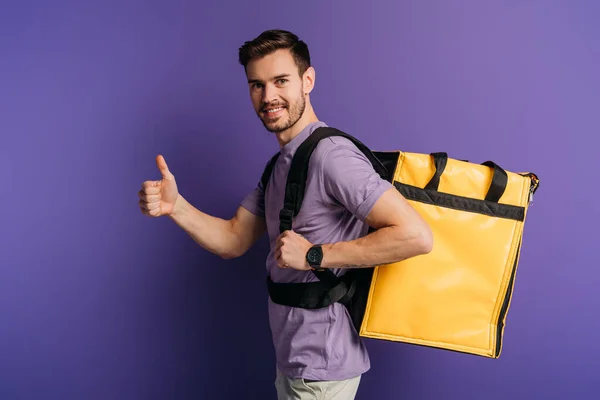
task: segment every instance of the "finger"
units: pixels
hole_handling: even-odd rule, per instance
[[[277,263],[277,266],[280,268],[287,268],[287,266],[284,260],[282,259],[284,258],[280,258]]]
[[[158,168],[164,180],[172,180],[175,178],[174,177],[169,170],[166,162],[163,156],[159,154],[156,158],[156,163]]]
[[[279,251],[283,245],[283,242],[280,240],[278,240],[276,244],[275,251]]]
[[[152,202],[159,202],[161,198],[161,196],[157,194],[148,194],[143,191],[139,191],[138,194],[139,198],[144,201],[149,203]]]
[[[155,195],[147,195],[145,196],[145,200],[148,202],[154,202],[159,203],[161,199],[161,196],[157,194]]]
[[[147,216],[153,216],[153,213],[156,211],[150,210],[148,209],[147,204],[141,201],[140,200],[139,206],[142,213]]]
[[[158,207],[148,211],[149,215],[155,217],[160,215],[161,213],[160,207]]]
[[[277,258],[276,257],[276,262],[279,268],[288,268],[288,264],[287,257],[282,253],[281,252]]]
[[[160,202],[153,202],[149,203],[146,203],[146,207],[148,210],[153,211],[158,209],[160,212]]]
[[[148,211],[153,211],[157,209],[160,209],[160,202],[147,202],[142,199],[141,198],[138,202],[138,203],[140,207],[141,208]]]
[[[142,185],[142,190],[147,194],[156,194],[160,193],[161,187],[161,181],[145,181]]]
[[[141,208],[147,211],[151,211],[156,209],[160,207],[160,203],[155,202],[151,203],[146,202],[142,200],[141,199],[138,203],[140,208]]]
[[[141,209],[141,212],[146,216],[152,217],[156,217],[160,215],[160,210],[153,210]]]

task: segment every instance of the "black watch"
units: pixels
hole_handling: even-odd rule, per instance
[[[317,268],[321,266],[322,261],[323,257],[323,253],[321,245],[313,245],[308,251],[306,255],[306,259],[310,266],[314,268]]]

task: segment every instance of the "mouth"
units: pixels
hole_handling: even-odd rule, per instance
[[[267,118],[272,119],[280,117],[286,107],[284,106],[277,106],[279,107],[274,107],[266,108],[262,110],[263,113]]]

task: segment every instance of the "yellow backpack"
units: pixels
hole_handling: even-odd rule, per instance
[[[514,286],[526,215],[540,180],[534,173],[517,173],[506,171],[491,161],[478,164],[450,158],[444,152],[425,154],[396,151],[373,152],[357,139],[337,129],[326,127],[316,129],[300,146],[294,156],[288,175],[284,204],[280,214],[280,231],[289,230],[302,205],[310,156],[321,139],[331,136],[343,136],[352,141],[369,159],[380,176],[392,183],[426,221],[433,231],[434,245],[430,253],[391,264],[368,268],[348,270],[342,277],[336,277],[331,270],[313,270],[319,281],[306,283],[277,283],[266,277],[270,297],[275,303],[311,309],[326,307],[337,301],[345,305],[359,334],[363,337],[408,343],[496,358],[500,355],[506,318]],[[269,162],[263,173],[262,182],[265,188],[279,152]]]

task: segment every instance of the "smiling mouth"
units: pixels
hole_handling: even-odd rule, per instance
[[[263,109],[263,114],[268,118],[276,118],[280,116],[281,116],[286,107],[284,106],[278,106],[280,107],[276,107],[265,109]]]
[[[268,113],[275,113],[284,109],[286,107],[282,106],[277,106],[279,107],[275,107],[267,108],[263,109],[263,112]]]

